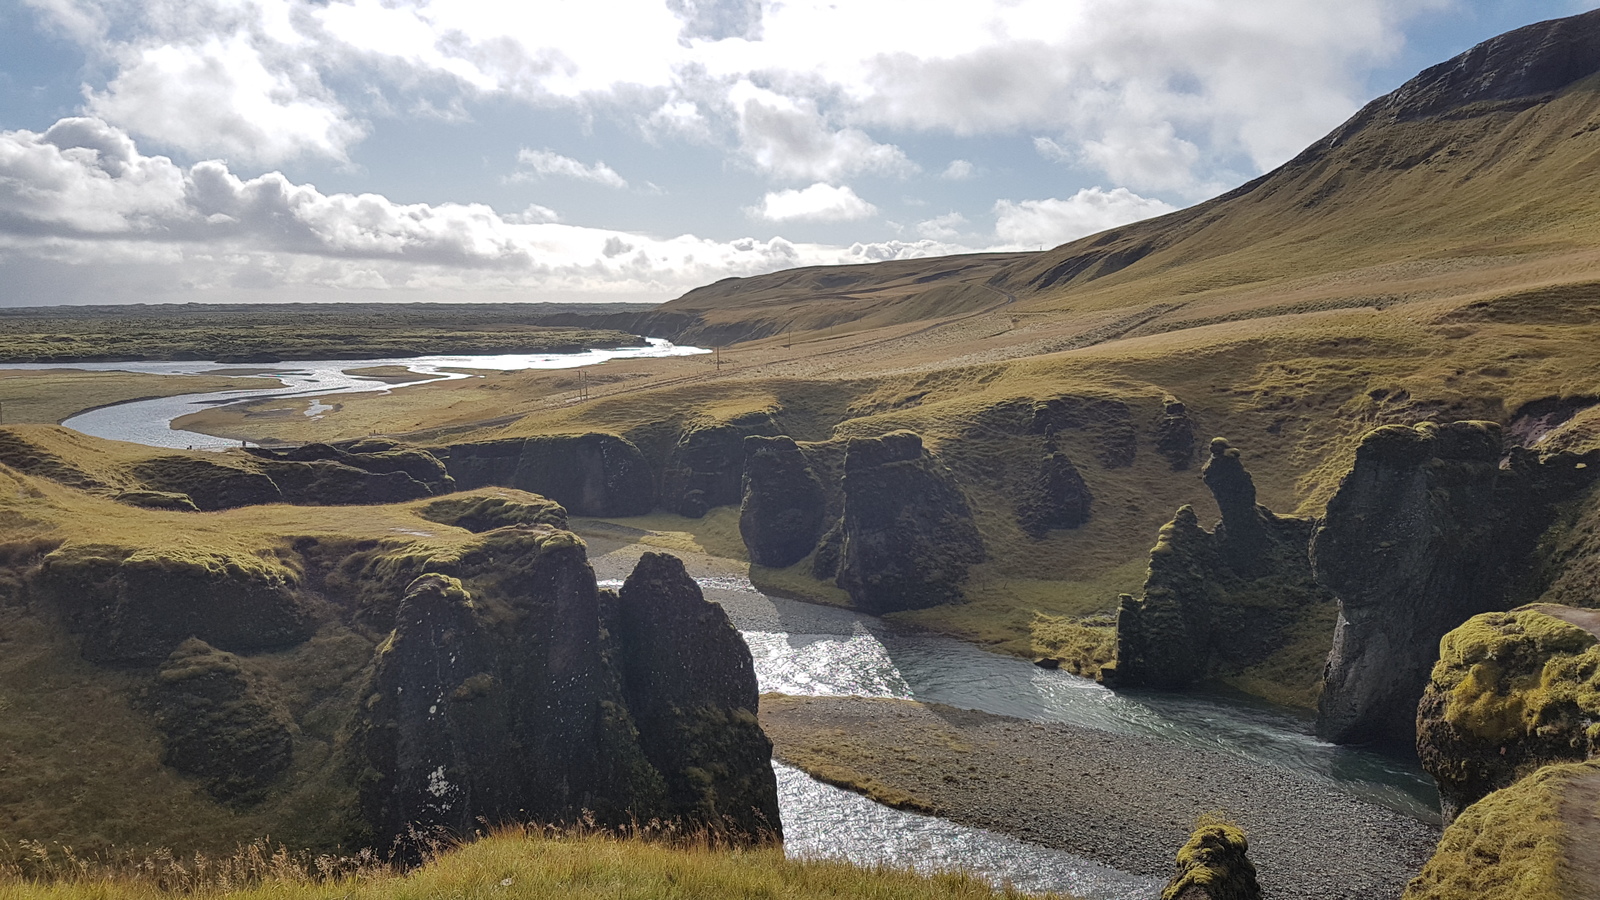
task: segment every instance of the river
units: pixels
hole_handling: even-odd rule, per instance
[[[762,691],[804,695],[853,695],[924,700],[1038,721],[1059,722],[1128,734],[1157,735],[1180,744],[1231,753],[1260,765],[1275,766],[1420,819],[1437,822],[1437,794],[1418,767],[1378,754],[1323,743],[1311,736],[1304,718],[1242,697],[1109,691],[1094,682],[939,636],[908,633],[866,614],[767,596],[740,575],[697,578],[706,596],[722,605],[749,645]],[[895,810],[819,782],[792,767],[776,764],[787,850],[791,855],[842,858],[864,865],[887,864],[929,871],[959,868],[1023,890],[1067,892],[1095,900],[1144,900],[1158,893],[1160,880],[1125,873],[1070,854],[928,816]],[[169,428],[175,418],[215,406],[267,397],[306,396],[308,416],[326,408],[315,397],[338,393],[388,391],[441,378],[472,377],[461,371],[575,367],[617,359],[707,352],[654,340],[648,347],[564,355],[418,358],[299,362],[236,368],[241,376],[269,375],[283,381],[282,388],[194,394],[114,405],[70,417],[63,425],[94,436],[164,447],[219,449],[234,446],[233,441]],[[178,375],[227,372],[231,367],[199,362],[4,365],[8,368],[70,368]],[[418,381],[384,384],[347,371],[375,366],[405,366]],[[620,586],[618,563],[595,560],[605,586]]]

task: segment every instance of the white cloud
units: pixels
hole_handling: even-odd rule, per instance
[[[38,302],[35,285],[48,285],[52,301],[296,299],[308,291],[407,291],[409,298],[460,299],[463,293],[513,292],[568,299],[664,299],[729,275],[747,276],[793,267],[933,255],[963,249],[934,241],[859,243],[846,247],[791,242],[782,238],[715,241],[686,234],[668,238],[559,224],[554,211],[537,205],[505,217],[484,204],[400,204],[378,194],[325,193],[275,172],[245,179],[216,159],[183,168],[164,156],[144,156],[124,131],[92,118],[63,119],[45,133],[0,130],[0,304]],[[872,208],[848,189],[819,184],[776,200],[777,217],[855,215]]]
[[[518,162],[520,166],[526,167],[526,171],[516,173],[512,178],[527,178],[530,173],[535,175],[564,177],[594,182],[606,186],[619,189],[627,187],[628,182],[601,160],[590,167],[576,160],[556,153],[548,149],[536,151],[524,147],[518,154]]]
[[[774,222],[789,221],[834,222],[861,220],[877,214],[877,208],[859,197],[849,186],[836,187],[820,182],[801,190],[790,189],[767,193],[760,204],[748,211],[755,217]]]
[[[739,130],[744,153],[759,169],[779,176],[832,182],[856,174],[909,175],[918,169],[897,146],[874,142],[866,133],[854,128],[833,129],[819,112],[815,101],[787,97],[742,81],[729,94],[737,110]]]
[[[364,126],[328,95],[316,75],[300,66],[268,61],[254,44],[238,34],[225,39],[213,37],[197,45],[166,44],[121,52],[119,72],[103,91],[88,96],[87,110],[108,121],[123,124],[142,136],[197,154],[220,154],[236,160],[272,164],[306,155],[345,159],[347,148],[364,134]]]
[[[955,181],[971,179],[976,173],[976,167],[970,162],[964,159],[955,159],[950,162],[940,175],[942,179]]]
[[[1157,199],[1141,197],[1123,188],[1106,191],[1096,187],[1081,190],[1068,199],[1027,200],[1019,202],[1000,200],[995,205],[997,237],[1007,244],[1024,249],[1056,245],[1117,226],[1173,211],[1175,207]]]
[[[916,227],[918,232],[927,238],[939,240],[953,240],[960,235],[962,226],[968,224],[967,219],[958,212],[951,212],[918,223]]]

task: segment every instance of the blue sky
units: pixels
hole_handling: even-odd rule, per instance
[[[1600,6],[1600,0],[972,0],[600,0],[509,3],[483,0],[0,0],[0,306],[60,303],[315,300],[663,300],[715,279],[788,267],[992,249],[1035,249],[1202,200],[1272,168],[1417,71],[1510,28]]]

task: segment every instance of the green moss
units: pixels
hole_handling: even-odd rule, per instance
[[[1595,774],[1594,764],[1567,764],[1548,767],[1467,807],[1444,832],[1436,853],[1407,887],[1402,900],[1574,900],[1583,895],[1571,891],[1564,868],[1567,829],[1562,817],[1562,797],[1575,778]]]
[[[1193,888],[1200,888],[1210,900],[1259,900],[1262,896],[1254,867],[1247,858],[1248,840],[1243,829],[1231,822],[1216,816],[1202,816],[1190,838],[1176,855],[1176,874],[1163,891],[1161,900],[1175,900]]]
[[[1504,613],[1493,613],[1476,616],[1441,639],[1440,659],[1432,674],[1435,689],[1448,692],[1443,717],[1455,727],[1490,744],[1502,746],[1570,722],[1574,711],[1586,721],[1600,720],[1600,642],[1589,632],[1545,613],[1535,606]]]
[[[559,504],[538,495],[510,489],[489,489],[473,493],[452,496],[425,504],[418,511],[418,515],[427,520],[476,532],[484,532],[498,528],[519,525],[546,525],[563,529],[567,527],[567,511]]]

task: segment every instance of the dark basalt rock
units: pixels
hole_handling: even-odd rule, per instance
[[[746,455],[744,440],[749,435],[771,435],[777,430],[768,416],[759,415],[729,423],[691,428],[684,433],[668,455],[662,474],[661,498],[664,506],[685,517],[700,518],[712,507],[741,504],[742,478]]]
[[[543,497],[505,488],[503,493],[488,495],[461,495],[437,500],[421,508],[420,514],[424,519],[465,529],[477,533],[518,525],[547,525],[564,530],[568,524],[566,511],[558,504]]]
[[[1161,894],[1161,900],[1260,900],[1263,896],[1254,866],[1247,857],[1248,841],[1244,832],[1234,824],[1219,822],[1203,822],[1177,854],[1175,873]]]
[[[1334,742],[1377,742],[1410,746],[1415,737],[1415,716],[1441,637],[1473,615],[1512,607],[1531,580],[1525,578],[1536,542],[1554,518],[1554,504],[1573,495],[1593,474],[1577,460],[1562,456],[1541,461],[1524,449],[1504,450],[1498,425],[1486,422],[1459,422],[1446,425],[1390,426],[1370,432],[1359,447],[1354,466],[1342,482],[1312,543],[1312,556],[1317,579],[1339,598],[1341,610],[1319,709],[1317,734]]]
[[[664,559],[650,559],[624,589],[627,599],[597,590],[580,541],[568,533],[542,526],[492,531],[446,573],[427,573],[413,582],[399,606],[394,633],[381,648],[353,742],[366,773],[361,780],[361,808],[379,837],[441,829],[458,833],[501,822],[573,823],[589,817],[605,827],[656,821],[713,830],[736,840],[768,840],[777,833],[775,784],[770,770],[770,750],[754,721],[755,680],[748,652],[723,617]],[[770,813],[772,821],[760,831],[745,827]],[[644,708],[659,701],[674,708]]]
[[[147,490],[187,494],[201,511],[212,511],[246,506],[285,502],[282,492],[272,478],[254,469],[195,457],[175,455],[151,458],[134,465],[130,472]]]
[[[1122,595],[1117,618],[1117,654],[1115,666],[1102,668],[1101,680],[1118,687],[1145,686],[1167,689],[1183,688],[1218,674],[1238,672],[1264,660],[1285,644],[1285,636],[1320,604],[1332,604],[1332,598],[1315,582],[1306,550],[1315,522],[1277,515],[1255,503],[1255,487],[1236,450],[1221,438],[1214,440],[1203,476],[1224,516],[1213,533],[1203,530],[1192,507],[1181,507],[1172,521],[1162,528],[1152,555],[1142,598]]]
[[[285,572],[257,560],[200,553],[187,554],[67,545],[46,556],[34,580],[38,592],[58,605],[70,629],[83,634],[82,655],[93,662],[125,664],[156,664],[185,640],[193,636],[231,652],[283,647],[306,641],[312,630],[311,618]]]
[[[1173,471],[1184,471],[1191,467],[1195,453],[1196,441],[1196,429],[1184,403],[1168,397],[1164,403],[1164,414],[1156,427],[1156,452],[1168,461]]]
[[[600,432],[580,435],[544,436],[455,445],[440,452],[458,487],[465,490],[488,486],[512,487],[551,498],[574,514],[589,516],[615,516],[642,515],[655,506],[656,489],[646,460],[636,446],[621,437]]]
[[[203,779],[206,791],[217,800],[245,805],[257,799],[290,766],[293,744],[288,714],[265,695],[257,681],[233,654],[218,651],[203,641],[192,638],[183,642],[160,666],[147,703],[163,736],[162,762],[183,773]]]
[[[770,764],[772,745],[757,721],[759,690],[749,650],[721,607],[704,599],[701,590],[676,557],[646,551],[620,591],[614,631],[627,706],[632,713],[645,756],[666,782],[666,815],[672,819],[706,824],[716,831],[751,836],[769,835],[781,840],[775,778]]]
[[[1423,766],[1437,781],[1446,825],[1471,804],[1553,763],[1582,761],[1600,755],[1600,669],[1600,644],[1593,631],[1600,628],[1600,612],[1537,603],[1511,612],[1480,614],[1444,636],[1439,656],[1418,709],[1416,747]]]
[[[824,524],[826,498],[823,487],[797,444],[791,438],[751,436],[743,439],[744,455],[743,497],[740,510],[739,529],[753,563],[773,568],[783,568],[803,560],[816,546]]]
[[[1018,521],[1024,532],[1035,538],[1041,538],[1053,529],[1068,529],[1080,527],[1089,519],[1092,496],[1078,469],[1056,443],[1054,430],[1046,433],[1043,458],[1017,513]]]
[[[920,436],[903,430],[875,439],[851,438],[846,447],[842,539],[837,581],[858,608],[876,613],[927,607],[959,600],[968,568],[985,558],[985,552],[966,500],[942,466],[924,451]]]

